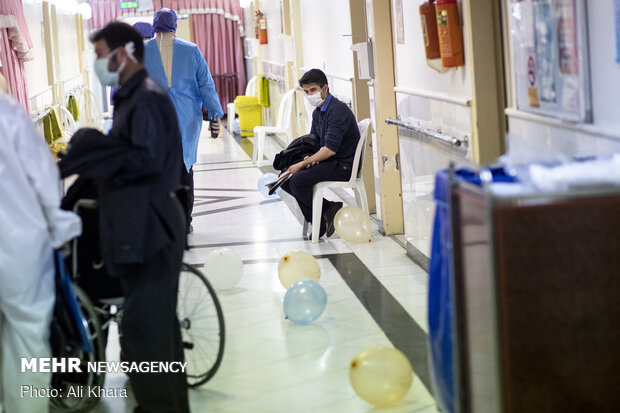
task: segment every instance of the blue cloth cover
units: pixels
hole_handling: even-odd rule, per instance
[[[153,31],[156,33],[175,32],[177,28],[177,18],[176,13],[172,10],[168,8],[161,8],[154,13],[153,22]]]
[[[133,26],[140,34],[144,39],[149,38],[153,38],[154,34],[153,33],[153,27],[150,23],[146,22],[136,22]]]
[[[450,228],[449,200],[450,188],[448,170],[442,170],[436,173],[434,196],[436,207],[431,246],[431,252],[429,268],[428,307],[428,324],[429,330],[428,341],[431,379],[435,397],[438,405],[443,412],[455,413],[455,402],[453,359],[453,313],[452,258],[453,251],[452,236]],[[482,185],[479,173],[464,169],[455,170],[455,179],[468,182],[477,185]],[[507,174],[503,168],[491,168],[493,182],[516,182],[515,178]]]

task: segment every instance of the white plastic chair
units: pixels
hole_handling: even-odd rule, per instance
[[[74,119],[72,114],[70,113],[68,109],[67,109],[61,105],[62,106],[59,106],[60,111],[59,115],[61,114],[64,116],[66,123],[67,128],[63,131],[68,133],[69,135],[73,135],[78,129],[78,127]]]
[[[308,100],[304,98],[303,100],[304,104],[305,114],[305,121],[306,133],[309,134],[311,130],[312,125],[313,115],[315,108],[315,107],[309,104]]]
[[[278,116],[276,126],[258,126],[254,128],[254,147],[252,161],[260,166],[263,158],[265,141],[265,137],[267,133],[278,134],[286,134],[287,138],[287,144],[291,142],[292,138],[291,130],[291,113],[294,99],[295,89],[290,89],[283,97],[280,103],[278,111]]]
[[[320,232],[320,225],[322,213],[323,199],[324,192],[328,188],[352,188],[355,194],[356,205],[362,209],[366,214],[369,214],[368,201],[362,174],[363,162],[369,128],[371,120],[367,118],[357,123],[360,133],[360,138],[355,153],[351,173],[351,178],[347,181],[328,181],[320,182],[313,187],[312,223],[312,243],[318,243]],[[309,226],[308,222],[304,222],[303,231],[303,235],[305,238]]]
[[[227,104],[227,121],[228,125],[227,125],[229,133],[233,133],[233,126],[236,115],[235,104],[232,102]],[[245,96],[256,96],[256,86],[257,76],[253,76],[247,83],[245,92]]]

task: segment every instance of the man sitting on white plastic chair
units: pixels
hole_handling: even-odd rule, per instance
[[[359,129],[354,115],[348,106],[330,94],[326,75],[320,69],[311,69],[303,75],[299,82],[309,103],[315,107],[312,116],[312,125],[310,133],[318,136],[320,141],[320,148],[316,153],[289,167],[288,171],[294,175],[282,185],[283,189],[296,199],[307,223],[312,221],[312,208],[313,188],[315,184],[325,181],[346,181],[350,179],[353,161],[358,142],[360,138]],[[334,231],[333,219],[336,213],[342,206],[342,202],[334,202],[323,199],[322,215],[319,236],[331,236]]]

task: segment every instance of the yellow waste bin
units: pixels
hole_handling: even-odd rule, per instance
[[[258,101],[258,98],[254,96],[237,96],[234,101],[235,106],[235,110],[239,115],[239,119],[241,132],[241,136],[253,136],[253,129],[257,126],[261,126],[262,122],[262,111]]]

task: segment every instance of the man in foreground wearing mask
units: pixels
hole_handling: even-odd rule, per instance
[[[176,38],[177,18],[176,14],[172,9],[162,8],[155,12],[153,20],[153,30],[156,38],[145,44],[145,66],[148,72],[169,94],[175,106],[183,141],[183,156],[184,166],[181,173],[183,186],[186,187],[186,194],[181,198],[186,214],[189,233],[193,230],[191,226],[194,192],[193,165],[197,159],[198,143],[203,121],[202,106],[206,108],[210,121],[211,135],[217,137],[221,128],[220,119],[223,113],[211,74],[203,55],[195,44]]]
[[[167,94],[146,72],[142,63],[144,49],[141,34],[125,23],[112,22],[91,37],[97,57],[95,71],[102,84],[108,86],[121,85],[116,94],[112,128],[107,136],[91,129],[82,129],[73,136],[69,150],[59,163],[63,177],[75,174],[97,181],[101,251],[106,268],[111,275],[120,277],[124,295],[121,346],[127,362],[183,361],[183,351],[176,311],[178,282],[185,241],[185,221],[182,208],[174,193],[180,182],[181,158],[181,138],[173,104]],[[129,373],[137,404],[136,412],[189,412],[185,374],[163,373]]]
[[[131,27],[134,27],[142,37],[144,42],[145,42],[153,38],[153,29],[151,24],[147,22],[137,22]],[[114,95],[120,86],[112,87],[110,93],[110,103],[114,106]]]
[[[303,75],[299,82],[309,103],[317,109],[313,110],[311,133],[319,137],[320,143],[320,148],[316,153],[289,167],[288,172],[293,174],[289,180],[283,184],[282,188],[293,196],[297,201],[306,221],[311,223],[312,217],[312,207],[313,185],[323,181],[346,181],[350,179],[353,160],[358,142],[360,138],[359,129],[354,115],[348,106],[330,94],[326,75],[320,69],[311,69]],[[322,217],[320,227],[320,238],[324,235],[331,236],[334,231],[333,219],[336,213],[342,206],[342,202],[334,202],[323,199]]]

